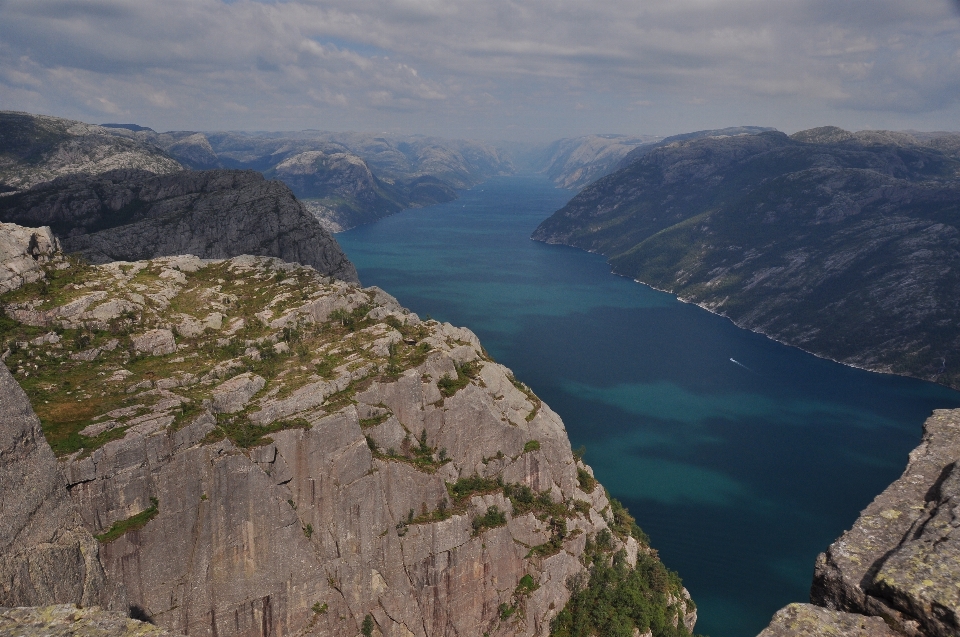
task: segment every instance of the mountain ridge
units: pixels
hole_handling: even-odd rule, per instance
[[[960,162],[951,149],[960,136],[947,136],[936,149],[918,137],[870,132],[854,134],[831,129],[813,129],[791,137],[779,132],[680,141],[656,148],[624,168],[592,184],[536,229],[533,239],[570,245],[606,255],[615,271],[728,317],[739,325],[821,356],[867,369],[914,376],[960,387],[960,361],[952,360],[958,337],[948,326],[958,312],[960,253],[957,249],[960,203]]]

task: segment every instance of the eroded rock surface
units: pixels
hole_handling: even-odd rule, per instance
[[[831,610],[808,604],[791,604],[776,613],[771,623],[758,637],[898,637],[898,633],[894,632],[880,617],[867,617],[862,615]]]
[[[70,174],[97,174],[122,168],[143,170],[158,174],[180,171],[184,167],[155,145],[138,140],[119,137],[102,127],[55,117],[18,112],[0,111],[0,193],[9,190],[25,190],[37,184]]]

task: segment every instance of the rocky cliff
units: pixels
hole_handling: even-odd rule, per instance
[[[48,181],[60,176],[79,173],[96,174],[118,169],[136,169],[158,174],[164,174],[182,170],[182,166],[168,154],[151,143],[115,136],[109,129],[60,118],[16,112],[0,111],[0,192],[23,190],[42,182]]]
[[[910,375],[960,388],[960,360],[955,357],[960,337],[953,326],[960,317],[960,243],[960,163],[951,147],[958,135],[924,136],[881,132],[851,133],[830,127],[801,132],[791,137],[773,132],[672,142],[649,151],[627,167],[592,184],[536,229],[534,239],[572,245],[607,255],[614,270],[731,318],[735,323],[828,358],[868,369]]]
[[[861,514],[854,526],[817,558],[810,605],[792,605],[779,612],[762,637],[809,635],[944,637],[960,635],[960,537],[954,534],[960,526],[958,503],[960,499],[960,410],[939,410],[925,422],[922,442],[911,454],[905,473],[875,499]]]
[[[283,184],[266,180],[254,171],[186,171],[160,176],[137,170],[115,170],[97,176],[81,175],[66,176],[0,199],[0,220],[32,226],[50,226],[61,239],[66,252],[78,252],[92,262],[101,263],[113,260],[136,260],[164,255],[193,254],[209,258],[221,258],[243,254],[268,255],[312,266],[322,274],[356,282],[356,270],[330,235]]]
[[[54,488],[85,531],[95,536],[105,580],[126,592],[126,604],[165,629],[192,635],[541,635],[585,618],[586,599],[601,599],[619,630],[668,636],[689,634],[697,614],[677,577],[666,571],[627,513],[597,485],[589,468],[573,456],[561,420],[507,369],[489,359],[471,331],[415,317],[384,292],[321,276],[311,269],[265,257],[243,256],[221,261],[182,256],[93,266],[57,257],[43,267],[43,277],[0,296],[2,358],[26,392],[59,462]],[[619,582],[635,596],[612,601],[595,596]]]

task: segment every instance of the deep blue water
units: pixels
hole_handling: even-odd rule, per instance
[[[586,460],[609,491],[629,507],[668,566],[680,573],[699,608],[697,632],[715,637],[753,637],[779,608],[792,601],[807,601],[815,556],[852,524],[860,510],[904,470],[908,452],[919,442],[923,421],[934,408],[960,407],[960,394],[930,383],[861,371],[829,362],[738,328],[726,320],[610,272],[603,258],[567,247],[545,245],[528,239],[535,227],[573,196],[539,177],[498,178],[463,194],[459,201],[402,213],[336,236],[366,284],[381,286],[418,314],[472,328],[494,358],[508,366],[563,418],[574,447],[586,445]]]

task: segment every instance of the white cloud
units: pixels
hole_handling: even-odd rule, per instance
[[[620,128],[624,132],[670,133],[710,126],[758,123],[789,129],[831,123],[853,127],[869,112],[898,127],[957,128],[960,92],[960,12],[955,1],[844,0],[543,0],[297,0],[273,2],[202,0],[0,0],[0,108],[28,108],[96,121],[105,108],[159,128],[352,128],[452,134],[468,129],[489,136],[525,128],[547,137]],[[628,112],[635,104],[644,106],[642,122]]]

